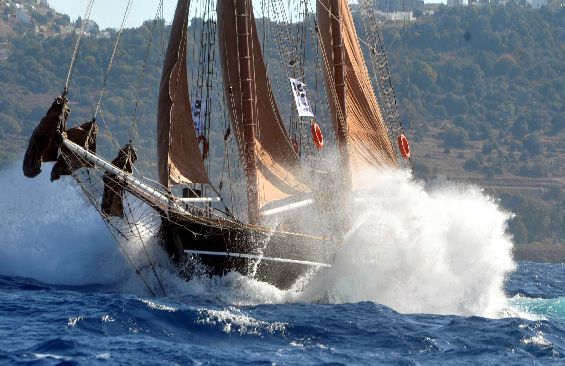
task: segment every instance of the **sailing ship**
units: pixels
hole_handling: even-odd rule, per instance
[[[195,261],[211,276],[235,271],[287,289],[308,272],[331,266],[332,256],[348,228],[347,213],[335,201],[348,201],[363,187],[362,171],[367,170],[409,165],[410,151],[399,118],[381,35],[369,0],[358,2],[365,17],[365,34],[371,39],[360,42],[347,0],[316,0],[316,16],[306,19],[317,45],[328,113],[331,119],[331,131],[339,157],[333,167],[324,170],[307,163],[323,158],[328,144],[309,104],[304,77],[304,62],[290,44],[282,44],[281,61],[289,69],[290,92],[296,103],[295,132],[309,126],[312,136],[299,142],[291,134],[279,111],[265,59],[251,0],[217,0],[215,15],[207,20],[216,32],[204,47],[216,46],[222,70],[224,105],[230,122],[223,131],[226,144],[234,137],[245,182],[245,210],[236,215],[222,193],[222,183],[214,185],[206,162],[210,147],[202,119],[213,107],[210,99],[191,98],[188,58],[190,0],[178,0],[164,59],[158,100],[157,121],[158,183],[135,170],[136,151],[131,142],[120,149],[117,158],[109,162],[96,153],[98,127],[95,120],[67,129],[66,124],[70,113],[67,88],[55,101],[32,135],[24,160],[24,174],[31,178],[40,173],[42,162],[54,161],[51,180],[70,174],[103,218],[118,244],[125,239],[141,242],[156,277],[157,273],[146,249],[148,237],[157,236],[172,261],[178,265],[183,275],[189,276]],[[361,44],[366,46],[376,79],[371,79]],[[120,246],[139,275],[143,276],[138,265],[132,261],[124,247]],[[281,0],[269,2],[275,8],[284,6]],[[310,155],[303,152],[303,144],[310,145]],[[287,24],[283,31],[289,32],[293,25]],[[278,42],[290,41],[279,37]]]

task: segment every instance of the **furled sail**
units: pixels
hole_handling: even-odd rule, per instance
[[[225,91],[232,123],[236,132],[239,148],[243,158],[245,171],[248,181],[248,201],[250,220],[256,215],[259,209],[268,203],[286,198],[310,190],[298,174],[300,162],[281,119],[269,82],[262,54],[250,0],[218,0],[218,29],[224,78]]]
[[[353,190],[362,187],[362,176],[367,168],[397,165],[397,158],[387,132],[381,111],[374,93],[369,75],[358,40],[353,20],[347,0],[317,0],[317,15],[321,48],[325,66],[324,70],[327,95],[345,177],[351,177],[351,181],[345,181]]]
[[[157,132],[159,181],[166,188],[171,184],[192,183],[210,183],[197,142],[197,138],[193,124],[188,89],[188,82],[186,60],[188,17],[189,0],[179,0],[171,29],[171,33],[163,69],[159,95]]]
[[[33,178],[40,174],[42,162],[46,162],[57,161],[58,157],[58,147],[55,141],[58,134],[61,134],[65,129],[66,122],[69,116],[70,112],[68,105],[68,101],[63,95],[55,100],[45,116],[43,117],[38,126],[34,129],[32,137],[30,138],[23,162],[23,172],[26,177]]]

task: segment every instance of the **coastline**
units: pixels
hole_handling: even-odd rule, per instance
[[[515,260],[520,261],[545,262],[548,263],[565,263],[565,245],[545,244],[530,244],[526,245],[515,245],[513,252]]]

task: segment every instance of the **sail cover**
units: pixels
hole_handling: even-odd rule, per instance
[[[247,123],[254,123],[255,128],[254,145],[255,160],[253,166],[246,166],[246,173],[256,175],[256,183],[258,206],[262,207],[268,203],[286,198],[299,193],[309,191],[308,187],[300,177],[298,173],[300,164],[299,158],[293,147],[280,116],[270,85],[260,46],[259,39],[251,6],[251,1],[247,1],[247,13],[250,17],[250,28],[249,43],[252,49],[251,78],[254,105],[253,120]],[[245,124],[242,107],[243,100],[238,62],[238,44],[236,2],[246,0],[223,0],[218,2],[218,29],[224,78],[225,91],[232,123],[236,132],[238,142],[241,154],[245,154]]]
[[[188,91],[188,82],[186,60],[188,17],[189,0],[179,0],[171,29],[171,33],[163,69],[159,95],[157,132],[159,181],[163,186],[168,188],[170,184],[193,183],[210,183],[198,145],[192,117]]]
[[[336,136],[340,131],[345,131],[345,141],[341,142],[338,137],[338,142],[347,146],[340,146],[340,151],[347,151],[346,168],[351,177],[351,189],[358,189],[362,184],[362,175],[369,168],[397,165],[397,159],[384,124],[383,117],[372,87],[370,78],[358,40],[353,20],[347,0],[317,0],[317,16],[320,33],[321,45],[326,67],[324,69],[326,84],[326,89]],[[336,80],[339,81],[339,76],[334,74],[333,62],[337,56],[333,52],[342,52],[344,67],[345,92],[342,97],[336,91]],[[343,45],[341,51],[332,39],[332,21],[336,22],[341,18],[341,41]],[[345,103],[345,114],[341,109]]]

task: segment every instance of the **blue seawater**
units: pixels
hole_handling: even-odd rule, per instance
[[[116,246],[98,215],[68,178],[52,185],[44,173],[33,181],[22,178],[19,166],[0,172],[0,300],[0,364],[12,365],[137,364],[346,364],[564,364],[565,347],[565,268],[561,265],[522,262],[516,265],[511,258],[512,241],[506,230],[510,214],[500,209],[496,199],[486,196],[478,187],[453,184],[429,188],[402,172],[381,172],[368,178],[373,186],[356,205],[352,228],[336,254],[333,267],[314,274],[294,289],[283,292],[269,285],[233,273],[221,278],[196,278],[187,282],[178,278],[158,245],[150,240],[144,241],[168,296],[163,297],[140,243],[130,242],[124,247],[158,297],[152,297]]]
[[[0,276],[0,364],[62,365],[85,364],[351,364],[551,364],[562,364],[565,353],[565,269],[563,265],[521,262],[506,282],[505,289],[517,314],[496,319],[443,315],[401,314],[385,306],[370,302],[335,304],[295,303],[242,306],[225,303],[213,294],[175,295],[164,297],[139,296],[117,292],[114,286],[55,286],[24,278]]]

